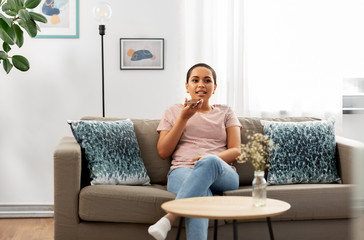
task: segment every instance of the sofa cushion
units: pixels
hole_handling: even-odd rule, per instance
[[[89,186],[82,189],[80,193],[79,204],[79,215],[82,220],[87,221],[117,222],[134,223],[153,224],[166,213],[161,208],[161,204],[166,201],[173,200],[175,195],[167,191],[165,186],[154,184],[150,186],[101,185]],[[293,185],[280,185],[268,186],[267,197],[282,200],[291,204],[291,209],[282,215],[274,217],[275,220],[308,220],[350,218],[351,214],[350,208],[351,204],[350,195],[351,195],[353,186],[345,184],[297,184]],[[229,196],[251,196],[251,187],[245,186],[233,191],[227,191],[222,195]]]
[[[264,127],[264,134],[268,136],[278,147],[274,149],[270,160],[267,179],[269,184],[282,184],[305,183],[327,183],[340,182],[336,167],[336,161],[335,156],[336,146],[334,125],[334,121],[312,121],[293,123],[295,122],[284,122],[266,121],[262,120],[261,122]]]
[[[255,133],[260,133],[264,134],[264,130],[260,120],[274,121],[281,122],[291,122],[314,121],[321,120],[317,118],[307,117],[296,117],[274,118],[268,118],[248,117],[237,117],[242,125],[242,129],[241,140],[242,144],[246,144],[248,140],[247,137],[248,135],[246,131],[251,131]],[[241,164],[234,161],[234,166],[235,166],[239,175],[239,180],[240,186],[247,185],[251,185],[252,181],[254,177],[254,169],[251,164]]]
[[[170,169],[171,163],[170,159],[166,159],[164,160],[159,157],[157,149],[157,143],[159,138],[159,134],[156,131],[158,125],[161,120],[146,120],[132,119],[134,125],[135,131],[141,151],[142,158],[145,166],[147,170],[152,183],[157,184],[167,184],[167,174]]]
[[[157,150],[157,144],[159,135],[156,131],[158,125],[161,120],[137,119],[130,119],[134,124],[134,128],[135,132],[138,142],[144,164],[146,168],[152,184],[167,184],[167,174],[170,168],[170,159],[163,160],[159,156]],[[109,118],[93,117],[87,116],[89,117],[83,117],[82,120],[108,121],[116,121],[121,120],[126,118]]]
[[[142,185],[149,185],[150,180],[142,160],[132,121],[130,120],[123,120],[112,122],[90,121],[83,120],[79,121],[69,121],[73,133],[77,141],[80,145],[85,155],[92,179],[91,184],[119,184]]]
[[[350,205],[351,207],[351,201],[350,197],[353,190],[353,186],[348,184],[293,184],[291,185],[273,185],[267,187],[267,197],[270,198],[286,201],[291,205],[291,209],[283,214],[275,217],[276,220],[305,220],[350,218],[351,216]],[[251,196],[252,192],[251,187],[241,187],[237,190],[224,192],[224,195],[229,196]]]
[[[161,208],[161,204],[166,201],[173,200],[176,196],[166,190],[166,186],[153,184],[149,186],[138,186],[116,185],[101,185],[87,186],[81,190],[79,200],[79,215],[82,220],[89,221],[115,222],[134,223],[153,224],[166,213]]]

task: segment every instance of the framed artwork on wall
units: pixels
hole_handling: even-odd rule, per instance
[[[47,18],[48,22],[45,24],[39,22],[39,26],[41,30],[35,38],[79,38],[79,0],[41,0],[41,1],[37,8],[34,9],[35,12],[43,14]]]
[[[164,38],[120,38],[120,70],[160,70],[164,69]]]

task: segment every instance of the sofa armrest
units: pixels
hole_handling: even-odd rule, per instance
[[[73,137],[63,137],[54,152],[54,205],[55,227],[55,240],[66,239],[76,239],[77,235],[77,226],[80,221],[78,213],[78,202],[80,189],[81,175],[81,149],[79,145]]]
[[[340,172],[339,173],[344,184],[353,184],[357,182],[355,179],[356,178],[355,169],[358,165],[359,166],[361,161],[364,161],[364,143],[354,140],[338,136],[336,136],[337,152],[337,157],[339,161],[340,169],[339,167]]]

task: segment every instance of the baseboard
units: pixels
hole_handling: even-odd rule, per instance
[[[54,209],[52,204],[0,204],[0,218],[25,218],[46,217],[53,217],[54,215]]]

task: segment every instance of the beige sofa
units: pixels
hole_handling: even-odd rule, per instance
[[[54,190],[55,240],[95,239],[141,240],[152,239],[147,232],[147,228],[166,213],[160,207],[163,202],[174,199],[174,195],[166,190],[166,176],[170,166],[170,161],[160,159],[157,153],[156,146],[158,138],[156,131],[159,120],[132,119],[144,163],[151,181],[151,186],[100,185],[90,186],[86,164],[80,147],[73,137],[64,137],[56,148],[54,154]],[[341,240],[350,239],[351,205],[352,183],[351,178],[352,166],[355,155],[358,150],[353,141],[336,136],[337,146],[337,162],[342,184],[301,184],[268,186],[268,197],[286,201],[291,204],[291,209],[282,215],[272,218],[273,231],[276,238],[281,240],[304,239],[310,240],[319,239]],[[239,239],[269,239],[267,223],[263,220],[238,221]],[[251,182],[253,178],[253,170],[250,164],[236,164],[240,179],[240,190],[225,192],[224,195],[251,196]],[[218,239],[233,239],[233,229],[231,221],[219,221]],[[259,120],[264,118],[239,118],[244,128],[262,132],[262,127]],[[316,120],[310,118],[282,118],[275,121],[299,121]],[[177,231],[177,222],[168,235],[167,239],[175,239]],[[83,120],[101,120],[108,121],[121,120],[114,118],[97,118],[87,117]],[[209,239],[212,239],[212,227],[209,227]],[[242,133],[242,142],[246,142],[246,137]],[[184,230],[182,236],[184,240]]]

